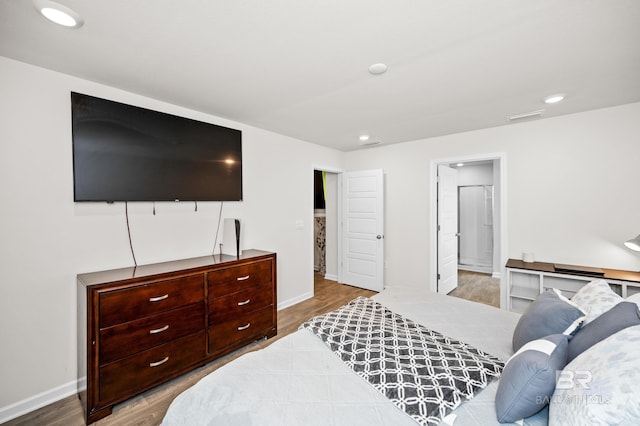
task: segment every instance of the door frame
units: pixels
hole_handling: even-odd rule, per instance
[[[499,153],[482,154],[436,159],[430,161],[429,175],[430,185],[430,195],[429,244],[429,279],[428,286],[432,291],[437,292],[437,267],[438,263],[437,244],[437,166],[441,164],[461,163],[477,161],[498,160],[500,185],[499,191],[499,207],[493,210],[499,212],[499,246],[496,250],[500,266],[499,273],[494,269],[494,278],[501,278],[500,293],[500,305],[503,310],[507,307],[505,280],[501,279],[505,276],[505,266],[507,259],[508,248],[507,223],[507,183],[506,152],[497,152]]]

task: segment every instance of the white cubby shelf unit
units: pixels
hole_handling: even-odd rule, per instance
[[[578,266],[563,265],[559,268],[557,264],[545,262],[526,262],[515,259],[509,259],[506,265],[508,310],[520,313],[524,312],[537,296],[546,290],[554,288],[561,290],[563,295],[570,298],[584,285],[596,279],[603,279],[608,282],[613,291],[625,298],[640,291],[640,272]]]

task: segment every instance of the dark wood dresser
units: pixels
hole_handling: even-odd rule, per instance
[[[86,422],[91,423],[110,414],[114,405],[157,385],[263,337],[273,337],[277,334],[276,254],[257,250],[246,250],[239,257],[224,255],[209,256],[78,275],[78,391],[85,413]]]

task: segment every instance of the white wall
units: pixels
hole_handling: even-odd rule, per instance
[[[346,153],[346,170],[384,169],[386,181],[385,226],[385,251],[388,267],[385,273],[386,285],[428,285],[430,277],[429,240],[433,234],[429,228],[430,202],[429,164],[434,160],[462,157],[467,158],[497,153],[506,153],[507,218],[508,242],[505,253],[512,258],[521,258],[523,252],[534,252],[536,260],[634,270],[640,270],[640,255],[624,247],[622,242],[640,233],[640,199],[637,195],[640,178],[640,102],[617,107],[387,146]]]
[[[2,202],[0,226],[0,343],[0,423],[24,409],[74,392],[76,375],[76,274],[132,265],[125,224],[124,203],[73,203],[70,91],[76,91],[240,129],[243,133],[244,202],[224,204],[223,217],[239,217],[242,222],[243,247],[275,251],[278,255],[278,305],[282,307],[310,297],[313,291],[312,251],[313,179],[311,171],[315,162],[340,170],[343,154],[337,151],[90,82],[0,57],[0,118],[0,198]],[[154,217],[151,203],[131,203],[129,208],[132,234],[138,264],[207,255],[212,251],[220,203],[202,202],[194,213],[194,203],[157,203]],[[303,230],[295,229],[298,219],[304,222]]]
[[[493,185],[494,176],[493,175],[494,171],[493,162],[487,162],[489,163],[476,164],[470,163],[466,164],[462,167],[455,167],[458,171],[458,186],[483,185]]]

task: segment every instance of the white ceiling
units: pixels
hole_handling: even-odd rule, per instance
[[[481,1],[385,0],[57,0],[82,15],[85,25],[75,30],[57,26],[41,17],[30,0],[0,0],[0,55],[36,65],[344,151],[362,148],[357,136],[366,132],[375,141],[389,144],[507,124],[506,116],[545,108],[543,118],[640,101],[640,0],[485,0]],[[559,91],[568,94],[565,102],[546,106],[541,99]],[[385,62],[390,68],[384,75],[369,75],[368,66],[377,62]]]

